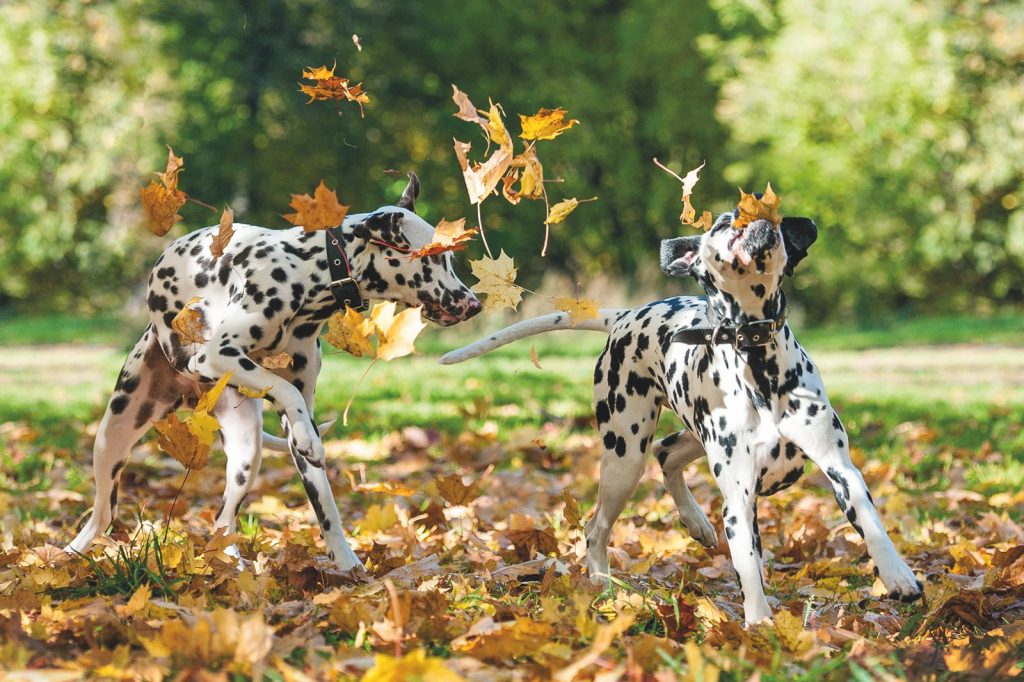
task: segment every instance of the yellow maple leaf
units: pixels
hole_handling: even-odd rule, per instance
[[[484,311],[499,310],[506,307],[516,309],[522,298],[522,288],[515,283],[517,272],[513,259],[502,250],[496,260],[486,256],[476,261],[469,261],[473,275],[480,280],[471,287],[472,291],[486,295],[484,306]]]
[[[751,222],[761,219],[767,220],[778,228],[782,217],[778,210],[781,199],[772,189],[769,182],[760,200],[753,194],[749,194],[740,189],[740,200],[737,206],[739,215],[733,220],[733,227],[740,229],[744,228]]]
[[[207,343],[208,339],[204,335],[206,331],[206,321],[203,312],[194,306],[202,300],[198,297],[192,297],[182,308],[173,319],[171,323],[172,330],[178,335],[180,341],[183,345]]]
[[[543,167],[536,154],[535,149],[532,145],[512,160],[510,168],[502,180],[502,194],[511,204],[516,205],[522,199],[529,199],[533,200],[543,198],[544,192]],[[521,183],[519,191],[512,189],[517,182]]]
[[[520,115],[521,131],[520,137],[527,140],[551,140],[580,122],[574,119],[565,119],[566,111],[561,108],[551,109],[541,108],[537,113],[531,116]]]
[[[207,465],[210,446],[203,445],[185,423],[178,418],[177,414],[173,413],[153,424],[159,435],[157,444],[160,449],[171,456],[187,468],[193,470],[200,470]]]
[[[219,222],[219,230],[212,241],[210,250],[212,255],[215,259],[223,255],[225,249],[228,245],[234,233],[233,226],[234,214],[230,208],[225,207]]]
[[[258,391],[253,390],[239,385],[236,390],[242,395],[251,399],[260,399],[265,397],[268,393],[271,387],[268,386]]]
[[[119,605],[115,606],[115,611],[119,618],[127,618],[141,611],[148,603],[152,595],[152,591],[149,585],[142,585],[135,591],[125,605]]]
[[[374,333],[374,326],[372,320],[364,318],[361,314],[347,305],[345,312],[335,312],[328,320],[328,332],[325,336],[325,340],[336,348],[357,357],[374,355],[374,350],[370,338]]]
[[[525,656],[536,653],[539,648],[550,642],[555,634],[554,627],[548,623],[534,621],[528,618],[517,618],[511,621],[495,622],[491,617],[486,617],[473,625],[468,632],[452,641],[452,648],[482,660],[499,660]]]
[[[183,158],[175,155],[172,149],[168,147],[169,152],[166,169],[163,174],[156,173],[162,184],[158,184],[154,181],[140,191],[140,198],[150,231],[157,236],[162,236],[167,233],[176,222],[183,219],[177,212],[187,200],[187,195],[178,189],[177,184],[179,175],[183,169]]]
[[[292,355],[286,352],[280,352],[280,353],[269,355],[264,357],[260,360],[260,364],[267,369],[285,369],[291,366],[294,360]]]
[[[340,225],[347,214],[350,206],[340,204],[335,190],[328,189],[322,179],[311,197],[307,194],[292,194],[290,205],[296,212],[282,216],[294,225],[303,225],[305,232],[310,232]]]
[[[566,199],[551,206],[547,217],[545,223],[549,225],[563,222],[580,204],[590,202],[597,201],[596,196],[589,199],[579,200],[575,198]]]
[[[399,658],[394,657],[384,654],[376,654],[373,665],[361,678],[361,682],[405,682],[413,680],[428,680],[432,682],[465,682],[464,678],[448,668],[443,659],[435,657],[429,657],[423,649],[416,649]]]
[[[200,442],[208,446],[212,445],[214,435],[220,425],[211,413],[234,372],[228,372],[217,381],[214,386],[200,396],[192,415],[186,418],[186,424]]]
[[[336,66],[329,68],[324,65],[320,67],[308,67],[303,70],[302,78],[317,81],[313,86],[300,83],[300,91],[310,97],[307,104],[317,101],[335,100],[339,101],[344,100],[356,102],[360,108],[361,115],[363,115],[363,104],[369,103],[370,99],[363,89],[362,83],[350,84],[350,80],[346,78],[335,76],[334,71]]]
[[[439,254],[444,252],[464,249],[472,238],[479,231],[475,228],[465,229],[465,217],[454,221],[443,219],[439,222],[435,229],[432,241],[409,255],[410,258],[422,258],[426,256]]]
[[[580,321],[599,318],[599,313],[600,301],[593,299],[585,298],[583,299],[571,297],[554,297],[551,299],[555,307],[569,314],[572,326],[575,326]]]
[[[380,322],[375,320],[378,336],[377,358],[386,361],[411,354],[414,350],[414,343],[416,336],[427,326],[421,319],[422,305],[414,308],[409,308],[396,315],[391,316],[386,326],[382,326]]]
[[[784,609],[780,609],[773,617],[775,631],[784,649],[796,655],[801,655],[807,652],[813,644],[815,639],[813,633],[805,630],[801,619]]]

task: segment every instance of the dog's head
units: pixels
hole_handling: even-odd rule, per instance
[[[661,268],[669,275],[695,277],[710,295],[720,292],[727,295],[739,304],[741,310],[755,311],[763,308],[763,302],[773,298],[780,286],[784,275],[792,275],[796,266],[807,254],[807,250],[817,237],[817,227],[809,218],[784,217],[778,227],[768,220],[754,220],[740,230],[732,226],[737,213],[721,214],[709,231],[700,235],[663,240],[661,247]]]
[[[448,252],[414,259],[407,255],[433,241],[434,227],[415,214],[414,203],[419,194],[420,183],[415,174],[410,172],[408,184],[398,202],[392,206],[385,206],[371,213],[353,217],[356,221],[349,230],[353,240],[353,268],[364,296],[398,302],[413,306],[422,305],[427,319],[443,326],[450,326],[469,319],[481,311],[481,303],[453,270],[452,254]]]

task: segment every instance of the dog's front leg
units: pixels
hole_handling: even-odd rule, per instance
[[[228,534],[235,533],[237,526],[237,517],[244,498],[252,488],[260,469],[262,453],[262,401],[258,399],[247,399],[235,390],[228,388],[217,404],[214,412],[218,420],[224,449],[227,456],[226,471],[226,485],[221,508],[216,517],[214,528],[225,528]],[[237,546],[232,544],[224,552],[241,560]]]
[[[771,611],[764,593],[762,553],[756,510],[755,475],[752,452],[739,450],[729,453],[717,442],[704,443],[713,474],[723,495],[723,521],[734,569],[739,579],[743,597],[745,623],[751,625],[771,617]],[[745,442],[741,435],[739,443]]]
[[[854,528],[864,539],[880,578],[892,597],[907,601],[917,600],[922,594],[924,589],[913,572],[899,555],[878,514],[860,471],[850,460],[848,437],[839,418],[830,405],[811,392],[801,391],[796,410],[788,410],[788,416],[779,425],[780,433],[798,446],[828,477],[832,484],[837,502]]]

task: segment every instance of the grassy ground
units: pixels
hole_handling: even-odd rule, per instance
[[[916,656],[939,656],[938,670],[957,670],[935,647],[941,645],[965,652],[999,623],[968,618],[947,603],[956,587],[995,571],[996,554],[1024,538],[1019,526],[1024,476],[1024,378],[1020,357],[1024,316],[1006,316],[984,320],[917,320],[883,330],[819,330],[799,334],[821,369],[889,526],[899,529],[899,544],[918,572],[930,579],[930,607],[866,607],[872,580],[828,571],[817,582],[799,572],[804,550],[788,536],[813,537],[823,517],[830,529],[815,551],[839,558],[863,551],[847,541],[824,479],[817,475],[763,504],[762,525],[769,554],[791,567],[769,571],[768,588],[776,608],[809,609],[841,641],[814,645],[820,659],[802,660],[778,640],[756,655],[757,641],[703,622],[697,639],[713,647],[747,647],[748,653],[713,659],[729,679],[744,679],[756,666],[770,679],[871,677],[920,671]],[[393,552],[372,574],[423,555],[372,529],[392,505],[343,488],[347,471],[372,480],[403,480],[427,495],[393,503],[396,512],[434,514],[431,478],[455,471],[481,483],[486,494],[457,519],[444,507],[450,528],[444,536],[418,531],[422,545],[438,549],[445,581],[463,581],[516,559],[499,548],[511,514],[551,524],[563,558],[578,550],[578,538],[557,511],[563,490],[572,490],[586,511],[594,496],[596,448],[591,429],[590,376],[603,336],[571,332],[535,340],[543,370],[530,363],[528,340],[457,367],[438,366],[439,354],[476,335],[427,331],[418,356],[375,365],[353,404],[348,428],[336,425],[328,445],[333,480],[342,482],[339,500],[361,554],[377,556],[390,541]],[[90,439],[122,361],[142,325],[114,320],[0,319],[0,492],[0,558],[0,614],[19,579],[3,573],[20,545],[63,542],[88,503]],[[734,583],[721,569],[725,557],[682,544],[667,499],[652,468],[614,540],[629,589],[613,597],[614,610],[660,608],[684,592],[693,604],[705,596],[734,616],[739,603]],[[276,592],[271,604],[310,599],[309,585],[297,588],[287,542],[316,542],[300,489],[287,463],[271,458],[243,518],[253,553],[262,546]],[[120,529],[140,514],[157,524],[182,478],[177,464],[143,444],[128,475]],[[188,548],[208,537],[209,515],[222,488],[221,455],[215,455],[212,467],[187,483],[174,528]],[[366,362],[331,353],[317,387],[320,415],[340,414]],[[355,646],[387,651],[383,634],[355,640],[348,620],[334,612],[308,617],[337,657]],[[478,584],[475,599],[493,600],[499,615],[515,599],[514,613],[544,622],[536,586],[511,589],[500,581]],[[463,640],[419,633],[412,638],[433,653],[462,666]],[[719,501],[702,464],[687,475],[714,523]],[[670,622],[640,615],[628,633],[639,648],[642,636],[672,635]],[[188,593],[231,607],[246,596],[191,580]],[[1015,620],[1014,604],[986,594],[971,606],[993,619]],[[531,658],[526,670],[543,678],[564,662],[552,651]],[[141,583],[100,581],[108,602],[121,604]],[[592,631],[583,629],[557,641],[577,654],[585,649]],[[66,589],[98,584],[88,567],[78,567]],[[64,643],[62,651],[94,674],[90,655]],[[848,592],[820,601],[820,580]],[[693,669],[680,650],[667,652],[676,670]],[[32,656],[32,646],[14,653],[0,646],[0,670],[7,656]],[[669,570],[681,550],[697,563]],[[464,605],[448,611],[465,633]],[[553,588],[561,600],[572,593],[568,584]],[[427,457],[408,442],[429,441]],[[133,652],[151,646],[128,637]],[[663,418],[662,431],[674,428],[670,415]],[[208,612],[188,601],[200,620]],[[223,665],[193,658],[194,666]],[[163,671],[184,669],[178,659]],[[359,673],[354,662],[342,675]],[[143,579],[159,587],[163,577]],[[595,597],[595,608],[612,608]]]

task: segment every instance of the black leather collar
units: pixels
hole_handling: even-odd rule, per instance
[[[329,286],[340,310],[344,311],[346,306],[360,312],[366,310],[368,304],[361,294],[357,283],[352,276],[350,265],[344,251],[343,237],[338,228],[330,228],[325,230],[326,238],[326,251],[331,282]]]
[[[675,333],[670,340],[674,343],[682,343],[694,345],[729,345],[739,349],[763,346],[770,344],[785,324],[787,316],[787,310],[784,304],[780,314],[772,319],[757,320],[740,325],[730,325],[723,322],[714,327],[698,327],[681,330]]]

